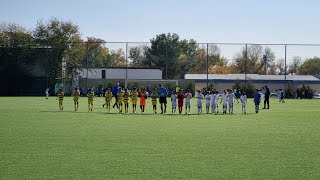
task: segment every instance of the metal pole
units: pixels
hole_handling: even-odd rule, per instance
[[[128,72],[128,53],[127,55],[128,51],[128,43],[126,43],[126,71],[125,84],[125,88],[127,88]]]
[[[208,49],[209,45],[208,47],[209,44],[207,42],[207,60],[206,64],[207,74],[207,91],[209,87],[208,85],[209,83],[209,75],[208,77],[209,71],[209,65],[208,67],[209,60],[209,56],[208,51],[209,53]]]
[[[88,87],[88,42],[86,42],[86,69],[87,73],[86,78],[86,91]]]
[[[166,47],[166,80],[168,79],[167,77],[168,69],[167,71],[168,67],[168,60],[167,59],[168,59],[167,55],[168,57],[167,46],[167,39],[166,41],[166,45],[165,43]]]
[[[245,44],[245,87],[247,90],[247,62],[248,58],[247,53],[247,44]]]
[[[287,45],[285,45],[285,81],[284,92],[286,92],[286,88],[287,78],[286,74],[287,76]]]

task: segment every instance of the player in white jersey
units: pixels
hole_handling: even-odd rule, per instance
[[[177,95],[175,89],[172,93],[171,97],[172,107],[172,113],[175,113],[176,112],[177,102]]]
[[[245,114],[246,114],[246,107],[247,101],[247,97],[245,92],[242,92],[240,98],[240,99],[242,106],[242,113]]]
[[[217,103],[218,101],[218,96],[216,92],[216,91],[213,90],[210,97],[210,102],[212,113],[217,113],[218,111],[218,107],[217,109],[218,103]]]
[[[232,89],[230,89],[228,95],[227,95],[229,107],[229,114],[233,114],[234,110],[234,104],[235,94],[234,94]]]
[[[211,95],[209,91],[207,91],[205,96],[204,97],[206,101],[206,114],[209,114],[210,106]]]
[[[195,96],[197,100],[197,102],[198,114],[201,114],[202,112],[202,99],[204,99],[204,95],[202,94],[200,90],[198,90],[198,92]]]
[[[227,112],[228,98],[227,100],[228,95],[226,90],[224,90],[224,94],[223,92],[221,99],[222,98],[220,102],[221,104],[222,102],[223,108],[223,114],[226,114]]]
[[[185,100],[186,98],[185,102],[186,108],[186,113],[184,114],[190,114],[191,101],[192,95],[190,92],[190,89],[187,89],[187,93],[185,95]]]

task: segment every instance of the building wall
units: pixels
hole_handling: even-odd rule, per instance
[[[101,79],[102,77],[102,70],[105,70],[106,75],[105,79],[126,79],[126,69],[111,69],[105,68],[107,69],[100,68],[98,69],[89,69],[88,74],[88,78],[91,79]],[[162,79],[162,71],[158,69],[128,69],[127,71],[127,75],[128,79]],[[86,69],[82,69],[80,72],[80,77],[82,78],[86,78],[87,76],[87,71]]]
[[[285,89],[284,84],[276,83],[266,83],[268,84],[262,83],[254,83],[255,87],[258,89],[263,89],[265,85],[267,85],[272,93],[276,93],[278,89]],[[212,83],[214,88],[220,93],[224,91],[223,90],[232,88],[234,85],[234,83]],[[195,85],[195,89],[200,89],[205,88],[207,87],[207,83],[200,83],[196,82]],[[309,84],[310,87],[312,89],[316,91],[314,92],[320,92],[320,84]],[[297,85],[299,86],[294,86],[297,87],[302,87],[302,84]],[[307,85],[308,85],[308,84],[304,84]],[[210,83],[209,84],[210,86]]]

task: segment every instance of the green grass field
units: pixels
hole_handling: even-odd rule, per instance
[[[1,97],[0,102],[0,179],[320,179],[320,119],[319,108],[320,100],[287,100],[284,105],[272,99],[270,110],[261,110],[257,115],[249,108],[253,107],[252,99],[248,100],[248,114],[240,115],[240,105],[236,105],[236,115],[170,115],[172,113],[152,115],[150,100],[145,114],[117,114],[114,108],[112,114],[106,114],[102,108],[103,98],[96,98],[94,112],[88,113],[87,109],[86,98],[82,98],[79,112],[74,112],[71,97],[65,98],[63,113],[58,110],[58,103],[53,96],[46,100],[42,97]],[[192,112],[196,112],[194,105]]]

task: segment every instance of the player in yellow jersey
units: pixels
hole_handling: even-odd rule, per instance
[[[112,111],[109,109],[111,109],[111,105],[112,95],[111,88],[108,88],[106,92],[105,93],[105,103],[104,105],[103,103],[103,108],[105,104],[106,105],[107,112],[108,112]]]
[[[151,98],[153,109],[154,114],[158,113],[157,112],[157,108],[156,104],[157,106],[157,101],[158,95],[155,88],[154,88],[152,93],[151,94]]]
[[[130,94],[129,93],[127,88],[125,88],[124,97],[124,103],[125,109],[125,113],[128,113],[129,99]]]
[[[132,103],[133,113],[136,113],[136,107],[138,99],[138,94],[137,89],[135,86],[133,90],[131,93],[131,97]]]
[[[75,111],[78,111],[79,103],[80,92],[77,87],[76,87],[72,94],[74,102],[74,105]]]
[[[59,110],[63,110],[63,103],[64,97],[64,93],[62,89],[59,89],[58,93],[57,91],[57,98],[55,98],[59,100]]]
[[[93,103],[95,95],[94,92],[90,91],[92,90],[90,88],[88,94],[87,92],[88,102],[88,112],[92,111],[93,107]]]
[[[118,97],[119,112],[120,113],[122,113],[123,109],[124,97],[124,91],[123,93],[121,86],[120,89],[117,95]]]

